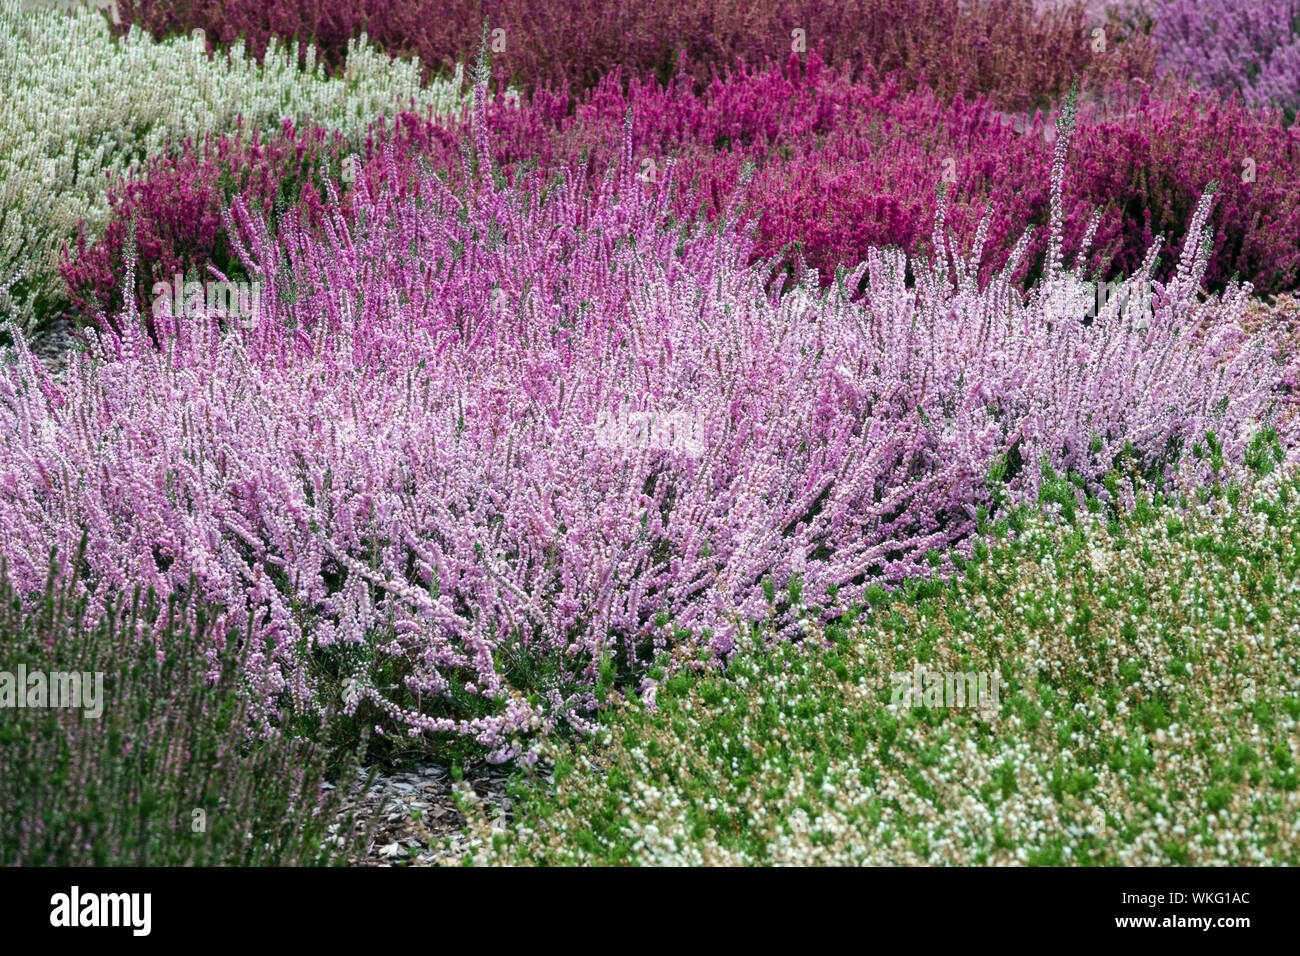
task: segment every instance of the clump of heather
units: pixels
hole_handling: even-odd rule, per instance
[[[950,222],[961,243],[968,245],[991,201],[992,214],[986,231],[985,278],[1004,263],[1023,231],[1037,218],[1045,225],[1051,148],[1041,137],[1045,124],[1037,117],[1028,136],[1001,122],[984,98],[945,100],[929,88],[904,90],[894,78],[851,81],[844,72],[828,69],[815,53],[803,65],[793,56],[783,69],[728,74],[697,95],[682,84],[671,88],[633,83],[625,95],[614,76],[580,99],[537,93],[529,109],[512,114],[498,107],[492,114],[494,156],[506,169],[530,163],[553,168],[588,156],[594,173],[620,158],[623,122],[630,116],[632,148],[642,177],[656,178],[671,158],[677,162],[678,212],[718,216],[730,201],[747,166],[756,167],[747,195],[758,229],[754,255],[761,260],[781,253],[787,265],[801,260],[829,281],[837,266],[859,262],[871,246],[897,246],[911,254],[927,252],[938,186],[946,184]],[[1093,206],[1072,196],[1067,235],[1077,244]],[[417,125],[405,121],[398,132],[412,144],[421,138]],[[1046,237],[1033,237],[1025,268],[1042,252]]]
[[[511,823],[503,827],[464,784],[461,801],[472,821],[463,862],[511,865],[1294,865],[1300,861],[1300,697],[1297,479],[1293,472],[1178,500],[1142,492],[1131,509],[1074,508],[1072,489],[1062,480],[1035,506],[986,526],[962,574],[947,582],[912,582],[901,594],[879,594],[861,613],[778,648],[765,646],[761,627],[722,672],[678,673],[652,669],[640,698],[609,709],[599,730],[580,747],[555,739],[541,748],[554,774],[519,779]],[[1276,453],[1265,440],[1257,447],[1262,465]]]
[[[333,201],[319,230],[289,211],[276,232],[237,200],[229,227],[247,276],[260,285],[260,309],[234,323],[210,309],[153,318],[162,346],[150,344],[144,319],[130,307],[55,381],[18,341],[0,384],[3,460],[0,543],[17,581],[35,581],[48,549],[89,537],[84,558],[104,593],[148,585],[164,598],[194,579],[203,597],[224,606],[220,626],[248,629],[265,655],[249,663],[250,680],[264,691],[266,722],[316,708],[337,691],[348,709],[371,708],[378,724],[414,735],[469,735],[501,757],[516,751],[510,739],[567,719],[583,727],[605,673],[632,677],[668,647],[708,658],[728,655],[751,619],[770,615],[771,582],[792,582],[773,624],[785,637],[860,600],[869,587],[952,566],[935,553],[967,540],[980,511],[1036,497],[1046,467],[1104,501],[1130,497],[1132,477],[1208,479],[1212,463],[1188,453],[1213,432],[1215,461],[1241,459],[1254,432],[1273,423],[1289,449],[1295,426],[1276,411],[1281,375],[1269,329],[1249,337],[1238,325],[1250,288],[1202,300],[1206,245],[1190,243],[1168,283],[1151,278],[1157,250],[1095,317],[1091,292],[1059,257],[1066,134],[1056,140],[1048,275],[1025,300],[1011,282],[1019,255],[981,288],[976,261],[958,254],[911,262],[898,250],[869,249],[865,261],[823,290],[812,271],[773,290],[733,209],[711,226],[673,218],[671,166],[658,183],[642,182],[629,145],[620,166],[592,190],[579,177],[498,184],[482,126],[472,145],[477,169],[463,198],[428,172],[404,196],[392,184],[359,183],[350,222]],[[1190,224],[1203,241],[1211,200],[1207,194]],[[945,247],[942,205],[934,243]]]
[[[65,250],[60,269],[72,307],[89,311],[122,300],[128,237],[134,235],[138,264],[134,294],[140,309],[150,308],[154,283],[172,282],[178,273],[191,280],[206,279],[209,267],[242,279],[241,264],[230,248],[222,213],[238,195],[246,206],[272,218],[291,205],[317,223],[323,211],[324,178],[341,176],[348,150],[341,134],[310,126],[301,129],[286,121],[278,133],[263,138],[260,134],[208,136],[196,144],[188,142],[178,155],[158,155],[123,179],[110,181],[106,191],[112,214],[101,232],[82,225],[73,248]],[[345,210],[351,206],[347,194],[342,198]]]
[[[858,261],[871,245],[896,245],[911,253],[925,250],[938,185],[950,177],[949,220],[962,243],[968,244],[990,200],[994,203],[985,252],[984,277],[1005,261],[1020,234],[1036,217],[1045,224],[1050,147],[1001,123],[982,102],[946,104],[927,89],[906,94],[893,83],[862,85],[823,68],[815,54],[806,68],[735,74],[713,84],[705,95],[635,83],[626,95],[612,76],[582,100],[541,92],[523,109],[502,100],[492,105],[487,118],[494,163],[510,178],[536,168],[549,174],[584,169],[593,186],[621,159],[624,120],[632,115],[632,144],[639,175],[654,181],[674,158],[683,188],[673,199],[678,215],[719,216],[735,192],[747,163],[758,169],[748,192],[759,230],[753,254],[757,260],[780,253],[788,266],[801,259],[829,281],[839,263]],[[110,301],[122,276],[127,225],[136,219],[140,237],[139,302],[144,306],[151,283],[187,267],[237,268],[217,210],[236,193],[269,211],[273,201],[294,195],[318,163],[339,174],[338,139],[318,130],[291,130],[258,148],[227,138],[189,149],[179,159],[154,161],[139,177],[109,189],[114,215],[101,242],[83,234],[62,269],[74,302]],[[423,164],[444,174],[456,189],[464,187],[459,153],[474,135],[470,118],[449,125],[403,113],[392,123],[378,123],[355,172],[360,181],[377,182],[386,177],[385,143],[394,144],[399,187],[415,181]],[[1076,197],[1066,221],[1067,235],[1077,244],[1093,207]],[[1041,256],[1046,233],[1033,238],[1024,269]],[[318,209],[315,190],[305,198]]]
[[[177,588],[163,601],[150,590],[95,597],[100,613],[88,616],[94,582],[80,575],[77,560],[51,562],[47,582],[34,593],[13,580],[0,560],[0,866],[307,865],[346,861],[362,837],[336,821],[338,801],[321,788],[328,766],[323,749],[284,733],[263,739],[249,738],[251,704],[245,683],[249,662],[257,653],[247,633],[220,631],[219,613]]]
[[[631,112],[633,147],[644,175],[655,175],[669,157],[678,158],[681,180],[697,188],[683,191],[678,209],[715,215],[725,206],[747,162],[758,167],[750,194],[759,230],[758,255],[800,254],[828,280],[838,265],[860,261],[870,246],[896,245],[910,254],[933,254],[925,225],[933,220],[938,187],[947,188],[950,221],[962,247],[967,248],[990,201],[994,211],[985,238],[983,277],[1004,265],[1026,228],[1047,226],[1053,124],[1039,116],[1010,118],[983,100],[945,102],[927,89],[904,92],[894,82],[850,82],[812,57],[805,69],[730,75],[698,96],[680,88],[633,87],[625,97],[609,82],[573,108],[538,95],[529,111],[496,110],[501,161],[520,163],[533,156],[542,167],[566,156],[617,157],[620,123]],[[1222,290],[1233,276],[1250,281],[1261,295],[1294,288],[1300,275],[1300,130],[1248,109],[1241,101],[1172,87],[1157,91],[1114,87],[1081,110],[1068,181],[1063,184],[1065,243],[1077,250],[1095,209],[1101,209],[1087,270],[1108,281],[1137,272],[1157,235],[1170,243],[1171,259],[1157,273],[1164,279],[1178,259],[1204,185],[1218,181],[1215,244],[1206,274],[1209,287]],[[1039,277],[1047,251],[1047,230],[1040,227],[1023,260],[1023,275]]]
[[[123,176],[138,163],[209,133],[278,129],[284,119],[318,122],[358,144],[374,117],[404,109],[442,113],[459,110],[463,97],[463,75],[421,86],[419,64],[390,59],[361,40],[350,41],[348,70],[327,79],[309,49],[300,68],[297,51],[274,45],[257,63],[239,45],[210,57],[201,37],[174,37],[157,43],[137,28],[114,38],[104,17],[92,9],[26,9],[16,0],[0,0],[0,249],[0,318],[17,321],[29,331],[62,308],[57,270],[60,251],[82,226],[93,234],[108,216],[104,185],[105,176]]]
[[[1238,89],[1250,105],[1279,107],[1293,120],[1300,105],[1300,2],[1290,0],[1151,0],[1142,9],[1152,19],[1151,36],[1157,46],[1159,71],[1191,80],[1207,88]]]
[[[593,187],[621,160],[624,122],[631,116],[631,147],[639,176],[656,180],[675,159],[679,189],[672,199],[676,214],[716,218],[731,202],[747,164],[755,167],[742,212],[755,222],[754,261],[780,255],[786,271],[809,265],[829,285],[839,265],[861,261],[871,246],[897,246],[910,256],[935,254],[929,238],[940,185],[947,190],[947,218],[960,249],[969,250],[985,211],[990,215],[982,249],[981,282],[1005,265],[1025,229],[1036,226],[1015,277],[1032,281],[1042,275],[1047,253],[1052,124],[1039,116],[1012,119],[981,100],[944,102],[926,88],[907,92],[893,82],[853,82],[812,55],[806,65],[721,76],[702,93],[633,82],[625,93],[613,76],[579,99],[560,92],[539,92],[522,108],[503,97],[486,108],[492,158],[508,180],[530,173],[584,172]],[[1171,276],[1204,186],[1216,180],[1215,240],[1206,272],[1207,288],[1220,291],[1235,274],[1264,295],[1295,288],[1300,273],[1300,128],[1285,129],[1237,100],[1175,89],[1114,97],[1082,109],[1063,191],[1065,248],[1079,248],[1095,209],[1101,210],[1085,271],[1107,282],[1138,271],[1155,237],[1163,234],[1171,254],[1156,267],[1159,279]],[[335,136],[306,128],[267,138],[259,149],[227,139],[196,146],[109,190],[114,211],[102,244],[84,235],[62,270],[74,300],[112,301],[120,292],[127,225],[137,219],[141,241],[138,300],[146,308],[152,283],[193,267],[203,277],[209,262],[225,273],[240,272],[217,211],[237,194],[264,210],[301,196],[317,211],[324,170],[337,179],[343,168]],[[446,123],[403,114],[374,128],[355,169],[356,181],[377,184],[387,177],[386,145],[393,144],[399,189],[413,188],[423,165],[444,175],[454,190],[466,188],[459,155],[474,139],[468,114]],[[350,208],[351,184],[342,184],[344,208]]]
[[[896,73],[905,87],[924,81],[945,97],[991,94],[1008,109],[1034,108],[1065,92],[1077,76],[1088,86],[1154,74],[1153,47],[1143,34],[1129,35],[1096,15],[1083,0],[1039,10],[1033,0],[983,0],[958,4],[945,0],[810,0],[756,5],[723,0],[610,4],[589,0],[539,5],[528,0],[455,0],[440,5],[438,17],[428,17],[427,5],[411,0],[337,0],[268,4],[247,0],[122,0],[119,5],[124,22],[138,24],[159,37],[202,28],[212,42],[229,44],[241,38],[258,51],[274,37],[313,40],[323,61],[336,66],[345,62],[347,40],[364,32],[389,54],[417,55],[427,70],[451,68],[476,54],[486,21],[499,74],[529,91],[549,86],[591,87],[616,69],[628,77],[665,82],[684,74],[700,88],[716,74],[746,64],[782,63],[790,54],[818,51],[831,65]],[[1094,29],[1110,31],[1099,39]]]
[[[521,111],[498,106],[491,114],[495,157],[504,165],[554,167],[588,155],[596,170],[619,156],[622,121],[632,118],[632,145],[643,176],[656,176],[669,158],[676,158],[684,188],[678,198],[678,211],[717,215],[729,200],[747,163],[757,167],[749,195],[758,227],[757,256],[800,255],[829,281],[837,266],[862,260],[869,246],[898,246],[910,255],[934,253],[926,225],[934,219],[939,186],[946,188],[949,220],[962,248],[969,248],[984,211],[993,204],[983,250],[983,279],[1004,264],[1027,227],[1047,227],[1054,129],[1050,116],[1010,116],[981,99],[946,102],[927,89],[906,91],[890,80],[853,82],[813,56],[804,68],[792,61],[785,70],[733,74],[715,81],[704,93],[633,84],[625,95],[610,80],[580,101],[540,93]],[[1169,278],[1206,183],[1217,182],[1215,242],[1205,277],[1210,288],[1221,291],[1234,276],[1251,282],[1260,295],[1295,288],[1300,270],[1300,128],[1281,126],[1275,115],[1255,113],[1238,99],[1171,87],[1156,90],[1113,87],[1080,108],[1069,177],[1063,184],[1065,247],[1079,249],[1094,210],[1101,209],[1086,270],[1107,281],[1138,272],[1156,236],[1164,236],[1171,254],[1156,274]],[[402,117],[397,142],[444,156],[448,149],[440,127]],[[1022,276],[1040,277],[1048,248],[1046,228],[1038,228],[1022,261]]]
[[[1148,91],[1113,99],[1080,122],[1069,189],[1105,209],[1095,241],[1107,254],[1091,263],[1099,272],[1105,262],[1109,276],[1133,274],[1156,235],[1168,237],[1171,252],[1180,257],[1197,233],[1189,228],[1205,183],[1218,182],[1213,228],[1214,240],[1205,276],[1211,288],[1220,289],[1234,276],[1251,282],[1258,294],[1271,294],[1296,288],[1300,274],[1300,126],[1283,127],[1275,114],[1251,111],[1235,94],[1227,98],[1172,88],[1158,94]]]

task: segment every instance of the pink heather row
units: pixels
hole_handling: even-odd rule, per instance
[[[927,571],[926,552],[962,543],[991,495],[985,479],[1010,454],[1026,462],[1002,479],[1010,501],[1032,500],[1045,462],[1107,498],[1102,480],[1128,445],[1144,472],[1196,480],[1196,461],[1175,474],[1177,452],[1214,430],[1231,460],[1274,415],[1282,375],[1270,330],[1249,339],[1238,325],[1248,289],[1200,302],[1204,257],[1189,256],[1142,308],[1136,283],[1126,308],[1083,322],[1091,298],[1057,268],[1025,301],[1004,274],[980,288],[960,256],[954,273],[913,262],[914,289],[899,251],[869,250],[864,264],[826,290],[812,280],[772,293],[734,214],[712,226],[671,224],[670,179],[643,184],[629,146],[619,167],[594,191],[572,176],[547,190],[469,182],[462,199],[429,174],[403,196],[362,185],[351,221],[331,207],[320,230],[303,229],[290,209],[277,236],[238,203],[237,253],[263,293],[259,317],[246,326],[209,317],[162,320],[162,348],[151,346],[140,316],[128,312],[56,381],[18,343],[17,363],[0,362],[0,549],[21,586],[39,589],[51,545],[68,555],[86,533],[86,561],[100,596],[148,584],[165,596],[192,580],[265,648],[248,677],[269,708],[315,699],[315,655],[357,650],[345,697],[352,708],[367,700],[408,731],[469,734],[506,757],[512,736],[588,712],[601,656],[611,652],[635,671],[662,650],[727,653],[746,621],[771,613],[761,584],[802,578],[804,603],[830,612],[860,599],[867,585]],[[555,667],[556,680],[531,702],[518,689],[520,662]],[[802,609],[774,609],[784,634],[796,631]],[[1200,237],[1208,217],[1208,197],[1189,226]],[[472,146],[481,167],[489,161],[486,135]],[[1294,423],[1276,422],[1288,449],[1294,447]],[[405,692],[376,673],[405,673]],[[678,431],[646,427],[651,413]]]
[[[658,174],[670,156],[679,161],[677,214],[716,216],[729,201],[746,162],[757,166],[748,211],[758,219],[757,257],[802,255],[828,282],[838,265],[859,261],[871,245],[894,245],[911,254],[926,252],[938,188],[948,178],[949,219],[964,249],[990,201],[992,205],[984,279],[1002,265],[1026,227],[1037,226],[1019,277],[1039,275],[1046,246],[1050,127],[1039,119],[1021,121],[993,112],[981,101],[946,104],[924,88],[905,94],[892,82],[852,83],[812,57],[805,68],[737,74],[715,82],[702,94],[633,83],[626,95],[612,76],[578,102],[562,94],[539,93],[522,109],[498,103],[488,111],[494,158],[506,171],[576,169],[581,156],[590,155],[589,180],[596,183],[620,154],[623,120],[632,114],[632,141],[639,172]],[[1186,91],[1122,95],[1117,89],[1107,105],[1085,108],[1065,189],[1066,248],[1077,246],[1096,207],[1103,211],[1088,269],[1108,278],[1136,271],[1156,235],[1165,235],[1176,258],[1200,193],[1211,181],[1220,183],[1207,281],[1217,289],[1235,274],[1264,294],[1294,288],[1300,276],[1300,128],[1285,129],[1240,104]],[[223,139],[187,149],[177,158],[159,158],[138,178],[110,187],[114,216],[101,243],[83,235],[63,271],[74,302],[118,300],[127,223],[136,218],[142,259],[138,297],[143,306],[153,281],[193,267],[236,268],[221,223],[221,211],[237,193],[251,206],[271,212],[274,201],[302,202],[319,217],[322,167],[338,176],[342,160],[337,141],[325,132],[292,130],[256,145]],[[460,181],[458,153],[468,138],[469,123],[444,126],[405,114],[376,133],[359,176],[372,182],[383,176],[382,143],[395,142],[401,182],[414,182],[421,163]]]

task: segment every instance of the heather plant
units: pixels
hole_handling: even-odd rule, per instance
[[[854,615],[773,649],[759,626],[722,672],[650,670],[639,694],[607,710],[597,731],[579,744],[557,739],[542,743],[544,773],[519,774],[506,826],[465,786],[460,801],[472,824],[453,861],[514,865],[1294,865],[1300,861],[1300,676],[1295,635],[1300,622],[1298,481],[1293,473],[1248,480],[1182,500],[1141,490],[1131,508],[1075,507],[1073,489],[1061,480],[1039,502],[986,525],[961,573],[946,583],[916,580],[896,594],[879,593]],[[1271,466],[1280,450],[1262,440],[1256,464]]]
[[[678,212],[717,216],[729,200],[747,163],[757,167],[749,196],[759,228],[757,255],[799,254],[828,281],[837,267],[861,260],[870,246],[898,246],[909,254],[926,253],[940,185],[946,189],[949,221],[963,249],[968,247],[985,210],[993,204],[983,252],[983,279],[1005,263],[1024,230],[1047,225],[1053,128],[1052,116],[1010,119],[984,100],[946,102],[927,89],[904,91],[891,80],[851,82],[812,55],[803,67],[728,75],[702,93],[633,84],[624,95],[613,77],[576,103],[561,95],[537,94],[526,110],[496,108],[491,117],[495,158],[505,166],[553,168],[587,156],[597,171],[618,158],[623,120],[632,116],[632,146],[644,176],[656,176],[670,157],[678,162]],[[1215,243],[1206,272],[1208,286],[1220,291],[1235,274],[1264,295],[1296,287],[1300,270],[1300,131],[1249,109],[1239,100],[1174,88],[1159,90],[1110,88],[1100,100],[1082,103],[1069,178],[1063,185],[1065,246],[1077,250],[1098,207],[1102,210],[1087,261],[1087,270],[1108,281],[1137,272],[1156,237],[1165,236],[1172,254],[1160,277],[1177,261],[1205,183],[1218,182]],[[440,157],[449,152],[441,128],[400,120],[399,146]],[[1047,229],[1039,227],[1022,261],[1022,277],[1038,279],[1047,253]]]
[[[754,261],[779,256],[787,272],[811,265],[829,285],[838,266],[861,260],[870,246],[897,246],[909,255],[928,254],[939,186],[946,188],[947,217],[960,249],[969,250],[986,209],[990,214],[982,251],[981,282],[1005,265],[1024,230],[1035,227],[1015,278],[1032,282],[1042,275],[1046,258],[1052,125],[1040,116],[1016,124],[981,100],[946,103],[924,88],[906,93],[894,81],[853,82],[811,54],[805,66],[733,74],[716,80],[703,93],[632,82],[625,93],[614,76],[579,98],[542,90],[520,108],[503,97],[487,106],[490,151],[503,177],[583,171],[592,187],[621,159],[623,125],[630,113],[632,149],[639,175],[654,180],[675,160],[675,214],[715,218],[729,204],[747,164],[755,169],[741,212],[755,221]],[[1096,208],[1101,210],[1085,271],[1105,282],[1137,272],[1156,236],[1165,235],[1171,254],[1155,274],[1169,277],[1204,185],[1216,180],[1215,241],[1206,273],[1207,288],[1220,291],[1235,274],[1264,296],[1296,287],[1300,266],[1300,130],[1284,128],[1235,99],[1178,90],[1128,95],[1116,89],[1106,104],[1083,104],[1063,196],[1064,247],[1078,249]],[[218,210],[236,195],[264,209],[301,199],[317,218],[324,170],[338,181],[344,146],[321,130],[293,129],[251,147],[226,137],[151,164],[136,180],[110,186],[111,217],[102,243],[83,235],[62,271],[73,301],[115,302],[119,296],[127,225],[137,220],[141,259],[136,300],[145,308],[151,283],[191,269],[203,277],[210,262],[222,273],[242,271],[231,251]],[[387,176],[386,144],[394,146],[398,189],[413,189],[424,165],[440,173],[456,191],[465,188],[459,156],[474,136],[468,115],[437,122],[402,113],[375,126],[353,169],[355,181],[376,185]],[[353,183],[339,183],[349,210]]]
[[[1294,120],[1300,101],[1300,2],[1291,0],[1150,0],[1141,9],[1151,20],[1151,36],[1157,46],[1159,71],[1192,81],[1206,88],[1238,89],[1250,106],[1270,106],[1284,110],[1289,122]]]
[[[1033,0],[981,0],[969,4],[944,0],[812,0],[758,5],[708,0],[608,4],[589,0],[539,5],[528,0],[457,0],[441,4],[436,18],[418,0],[335,0],[268,4],[246,0],[124,0],[119,5],[124,22],[139,24],[159,37],[202,28],[213,42],[229,44],[243,38],[251,50],[261,51],[274,37],[312,39],[324,61],[336,67],[346,61],[346,41],[364,31],[388,53],[418,56],[428,73],[473,58],[486,20],[498,75],[528,91],[564,84],[587,89],[617,69],[628,79],[668,81],[685,74],[700,89],[716,74],[746,64],[782,63],[791,53],[818,52],[831,65],[896,73],[906,87],[924,81],[946,98],[990,94],[1008,109],[1033,108],[1064,92],[1079,75],[1087,86],[1132,77],[1152,78],[1153,50],[1144,34],[1129,36],[1118,30],[1099,43],[1093,32],[1100,22],[1086,2],[1069,2],[1038,11]]]
[[[209,267],[242,278],[242,266],[231,250],[222,213],[237,195],[247,207],[273,218],[292,205],[309,221],[321,221],[325,178],[341,179],[349,150],[341,134],[310,126],[301,130],[287,123],[274,135],[204,137],[200,144],[187,143],[177,155],[154,156],[127,178],[108,183],[107,198],[112,214],[97,236],[82,225],[73,248],[67,250],[59,267],[71,305],[95,315],[96,307],[121,301],[127,242],[134,228],[134,253],[139,257],[134,294],[140,309],[150,309],[156,282],[172,282],[178,273],[189,281],[207,277]],[[342,200],[345,211],[351,207],[347,193]]]
[[[632,151],[593,189],[580,176],[503,182],[493,173],[487,129],[476,126],[462,196],[431,171],[403,194],[393,158],[384,183],[359,182],[348,221],[332,196],[319,229],[288,209],[275,230],[237,199],[227,231],[248,275],[264,290],[258,320],[235,325],[214,314],[153,317],[160,347],[130,304],[55,381],[17,340],[0,393],[5,495],[0,497],[0,545],[18,582],[36,581],[48,549],[88,537],[85,560],[101,594],[150,585],[164,599],[189,582],[224,609],[218,626],[248,629],[264,654],[247,665],[263,728],[302,717],[340,694],[348,713],[402,734],[469,737],[501,758],[520,751],[520,740],[565,719],[582,728],[608,683],[623,684],[668,650],[688,660],[724,658],[779,588],[775,633],[786,638],[859,602],[869,588],[953,567],[939,552],[967,547],[980,512],[1035,499],[1047,474],[1067,476],[1082,499],[1131,499],[1133,478],[1208,482],[1219,464],[1242,459],[1255,432],[1272,426],[1290,450],[1295,426],[1281,407],[1275,333],[1241,331],[1248,286],[1203,299],[1210,195],[1195,210],[1188,244],[1170,281],[1152,278],[1159,247],[1098,314],[1083,275],[1060,258],[1069,110],[1055,142],[1047,276],[1024,298],[1011,279],[1025,246],[983,287],[976,258],[950,249],[941,202],[933,243],[946,254],[910,263],[902,251],[876,249],[824,289],[811,269],[791,283],[749,263],[754,240],[732,208],[712,224],[675,218],[671,165],[657,184],[640,180]],[[684,425],[689,442],[666,437],[650,420]]]
[[[828,70],[814,53],[803,67],[793,56],[785,69],[720,77],[699,96],[681,85],[670,89],[633,83],[625,96],[613,77],[567,110],[566,99],[535,95],[531,112],[511,116],[499,108],[493,115],[495,156],[506,168],[535,160],[542,169],[589,157],[594,172],[619,159],[624,117],[632,116],[632,148],[644,177],[655,178],[671,158],[683,187],[677,198],[676,211],[717,217],[729,203],[747,166],[756,167],[747,195],[757,223],[756,259],[782,254],[788,266],[801,259],[829,281],[838,266],[859,262],[870,246],[897,246],[912,254],[926,250],[939,185],[947,185],[950,223],[963,244],[971,241],[980,218],[993,204],[984,261],[985,277],[1004,264],[1021,233],[1045,210],[1050,151],[1039,137],[1021,135],[998,120],[984,99],[946,101],[927,88],[905,91],[894,79],[851,82],[845,72]],[[1074,201],[1069,226],[1075,241],[1081,235],[1092,206]],[[1032,261],[1043,245],[1037,237],[1025,259]]]
[[[219,610],[203,606],[190,591],[174,590],[165,601],[139,589],[99,601],[104,609],[93,620],[87,616],[92,584],[78,574],[78,556],[68,561],[52,561],[46,584],[33,595],[11,579],[0,559],[0,676],[18,683],[0,696],[0,865],[40,866],[225,865],[316,865],[344,861],[358,850],[365,835],[337,817],[340,808],[334,792],[321,789],[328,769],[347,771],[352,764],[327,759],[324,747],[282,733],[265,739],[250,738],[247,663],[257,653],[251,634],[218,630]],[[53,706],[54,675],[100,675],[99,713]]]
[[[138,29],[114,40],[105,17],[88,9],[24,11],[17,0],[0,1],[0,233],[0,318],[14,319],[28,329],[57,310],[63,299],[56,272],[62,246],[73,239],[81,222],[93,235],[109,214],[103,179],[123,176],[137,163],[207,133],[278,129],[285,118],[300,123],[313,120],[358,144],[375,116],[404,109],[450,113],[461,104],[461,75],[422,88],[419,64],[389,59],[361,39],[351,42],[347,73],[327,79],[307,48],[305,69],[298,66],[299,51],[272,46],[259,65],[239,47],[210,58],[200,36],[154,41]]]
[[[1251,111],[1234,95],[1224,98],[1191,90],[1172,89],[1160,94],[1145,91],[1093,107],[1093,114],[1079,125],[1072,176],[1075,193],[1107,209],[1096,235],[1108,254],[1091,265],[1097,271],[1107,261],[1109,275],[1128,275],[1139,268],[1145,251],[1157,236],[1169,237],[1171,254],[1181,256],[1196,233],[1188,229],[1205,183],[1217,182],[1213,245],[1205,276],[1211,288],[1222,289],[1233,276],[1249,281],[1260,295],[1295,289],[1300,273],[1300,126],[1283,127],[1275,113]]]
[[[839,263],[856,261],[870,245],[896,245],[915,253],[927,239],[937,185],[951,172],[950,223],[966,243],[991,198],[995,206],[984,267],[986,276],[1008,256],[1020,232],[1046,209],[1046,163],[1042,141],[1020,135],[990,115],[983,102],[946,104],[927,91],[904,93],[895,84],[861,85],[824,70],[814,54],[807,69],[735,75],[713,84],[706,95],[636,84],[626,96],[611,76],[570,113],[568,96],[539,93],[523,109],[496,102],[488,115],[493,161],[508,178],[535,168],[553,174],[585,168],[593,186],[621,158],[623,120],[633,114],[632,143],[641,175],[655,178],[671,158],[677,160],[677,179],[687,186],[674,198],[677,213],[717,217],[735,191],[746,163],[758,168],[749,192],[758,217],[757,259],[783,252],[787,265],[801,256],[828,281]],[[294,174],[321,161],[337,176],[342,166],[335,148],[318,160],[322,131],[291,130],[257,150],[224,139],[151,164],[137,180],[110,188],[113,216],[100,243],[83,235],[62,271],[74,303],[119,295],[126,227],[134,219],[139,225],[141,265],[137,298],[143,305],[150,282],[187,267],[235,269],[218,212],[239,187],[246,202],[270,209],[271,199],[295,195],[299,187],[282,187],[284,162]],[[458,152],[473,134],[469,121],[445,124],[403,114],[392,125],[381,123],[359,159],[357,179],[374,183],[385,177],[384,145],[394,144],[401,187],[416,181],[421,164],[440,171],[456,189],[463,187]],[[1070,235],[1080,236],[1092,207],[1076,201],[1067,225]],[[1035,237],[1025,268],[1040,254],[1044,239]]]

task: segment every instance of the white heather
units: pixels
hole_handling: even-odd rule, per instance
[[[467,98],[460,66],[450,80],[434,80],[422,88],[419,60],[392,59],[369,45],[365,36],[349,44],[345,69],[327,79],[310,45],[305,50],[306,69],[298,68],[299,50],[272,43],[261,66],[237,42],[229,52],[207,56],[201,34],[156,42],[138,27],[115,42],[103,15],[90,10],[24,10],[19,0],[0,0],[0,321],[11,320],[30,331],[36,301],[59,295],[57,269],[61,248],[75,237],[79,220],[85,220],[92,234],[105,223],[108,213],[105,173],[121,177],[146,159],[189,138],[233,132],[241,117],[243,130],[275,131],[285,119],[339,130],[350,146],[360,147],[370,122],[403,109],[443,116],[458,111]],[[12,288],[25,279],[22,295]]]

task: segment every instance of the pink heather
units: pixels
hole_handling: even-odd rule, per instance
[[[21,586],[39,588],[53,544],[69,555],[83,535],[96,598],[146,584],[167,596],[193,581],[224,610],[223,626],[250,630],[259,650],[248,679],[271,713],[287,699],[314,700],[312,655],[324,647],[368,646],[376,660],[358,667],[344,694],[350,709],[369,699],[391,727],[468,734],[489,747],[591,710],[600,658],[613,652],[635,669],[675,638],[654,620],[661,612],[697,652],[728,653],[747,622],[770,613],[761,584],[801,578],[804,604],[832,615],[874,584],[928,572],[927,552],[963,542],[992,501],[987,476],[1012,451],[1026,464],[1002,483],[1011,502],[1034,499],[1045,463],[1106,499],[1103,480],[1127,446],[1145,472],[1197,481],[1203,466],[1177,454],[1212,429],[1233,459],[1256,430],[1273,422],[1291,448],[1295,425],[1277,414],[1279,367],[1270,331],[1248,338],[1238,325],[1248,289],[1200,301],[1205,256],[1192,241],[1169,283],[1153,282],[1144,307],[1137,275],[1127,304],[1085,321],[1091,299],[1075,274],[1055,268],[1026,298],[1012,281],[1017,259],[981,286],[976,264],[954,254],[951,268],[906,260],[901,251],[873,249],[842,280],[822,289],[814,272],[769,289],[770,272],[750,263],[755,238],[731,214],[709,225],[672,222],[674,168],[647,184],[630,152],[599,185],[573,175],[543,189],[534,178],[499,187],[484,168],[460,197],[429,173],[400,193],[391,149],[385,185],[362,182],[347,218],[330,193],[317,231],[289,212],[277,233],[238,200],[227,228],[248,275],[263,285],[259,318],[246,326],[209,316],[156,319],[159,348],[135,309],[124,310],[59,380],[44,372],[21,339],[0,372],[0,549]],[[513,692],[507,668],[520,658],[557,662],[561,678],[536,704]],[[407,688],[440,705],[414,712],[373,679],[381,661],[400,662]],[[450,694],[470,683],[485,702],[479,713],[450,711]],[[782,634],[797,633],[800,607],[776,608]],[[1211,205],[1202,198],[1190,234],[1202,237]]]

